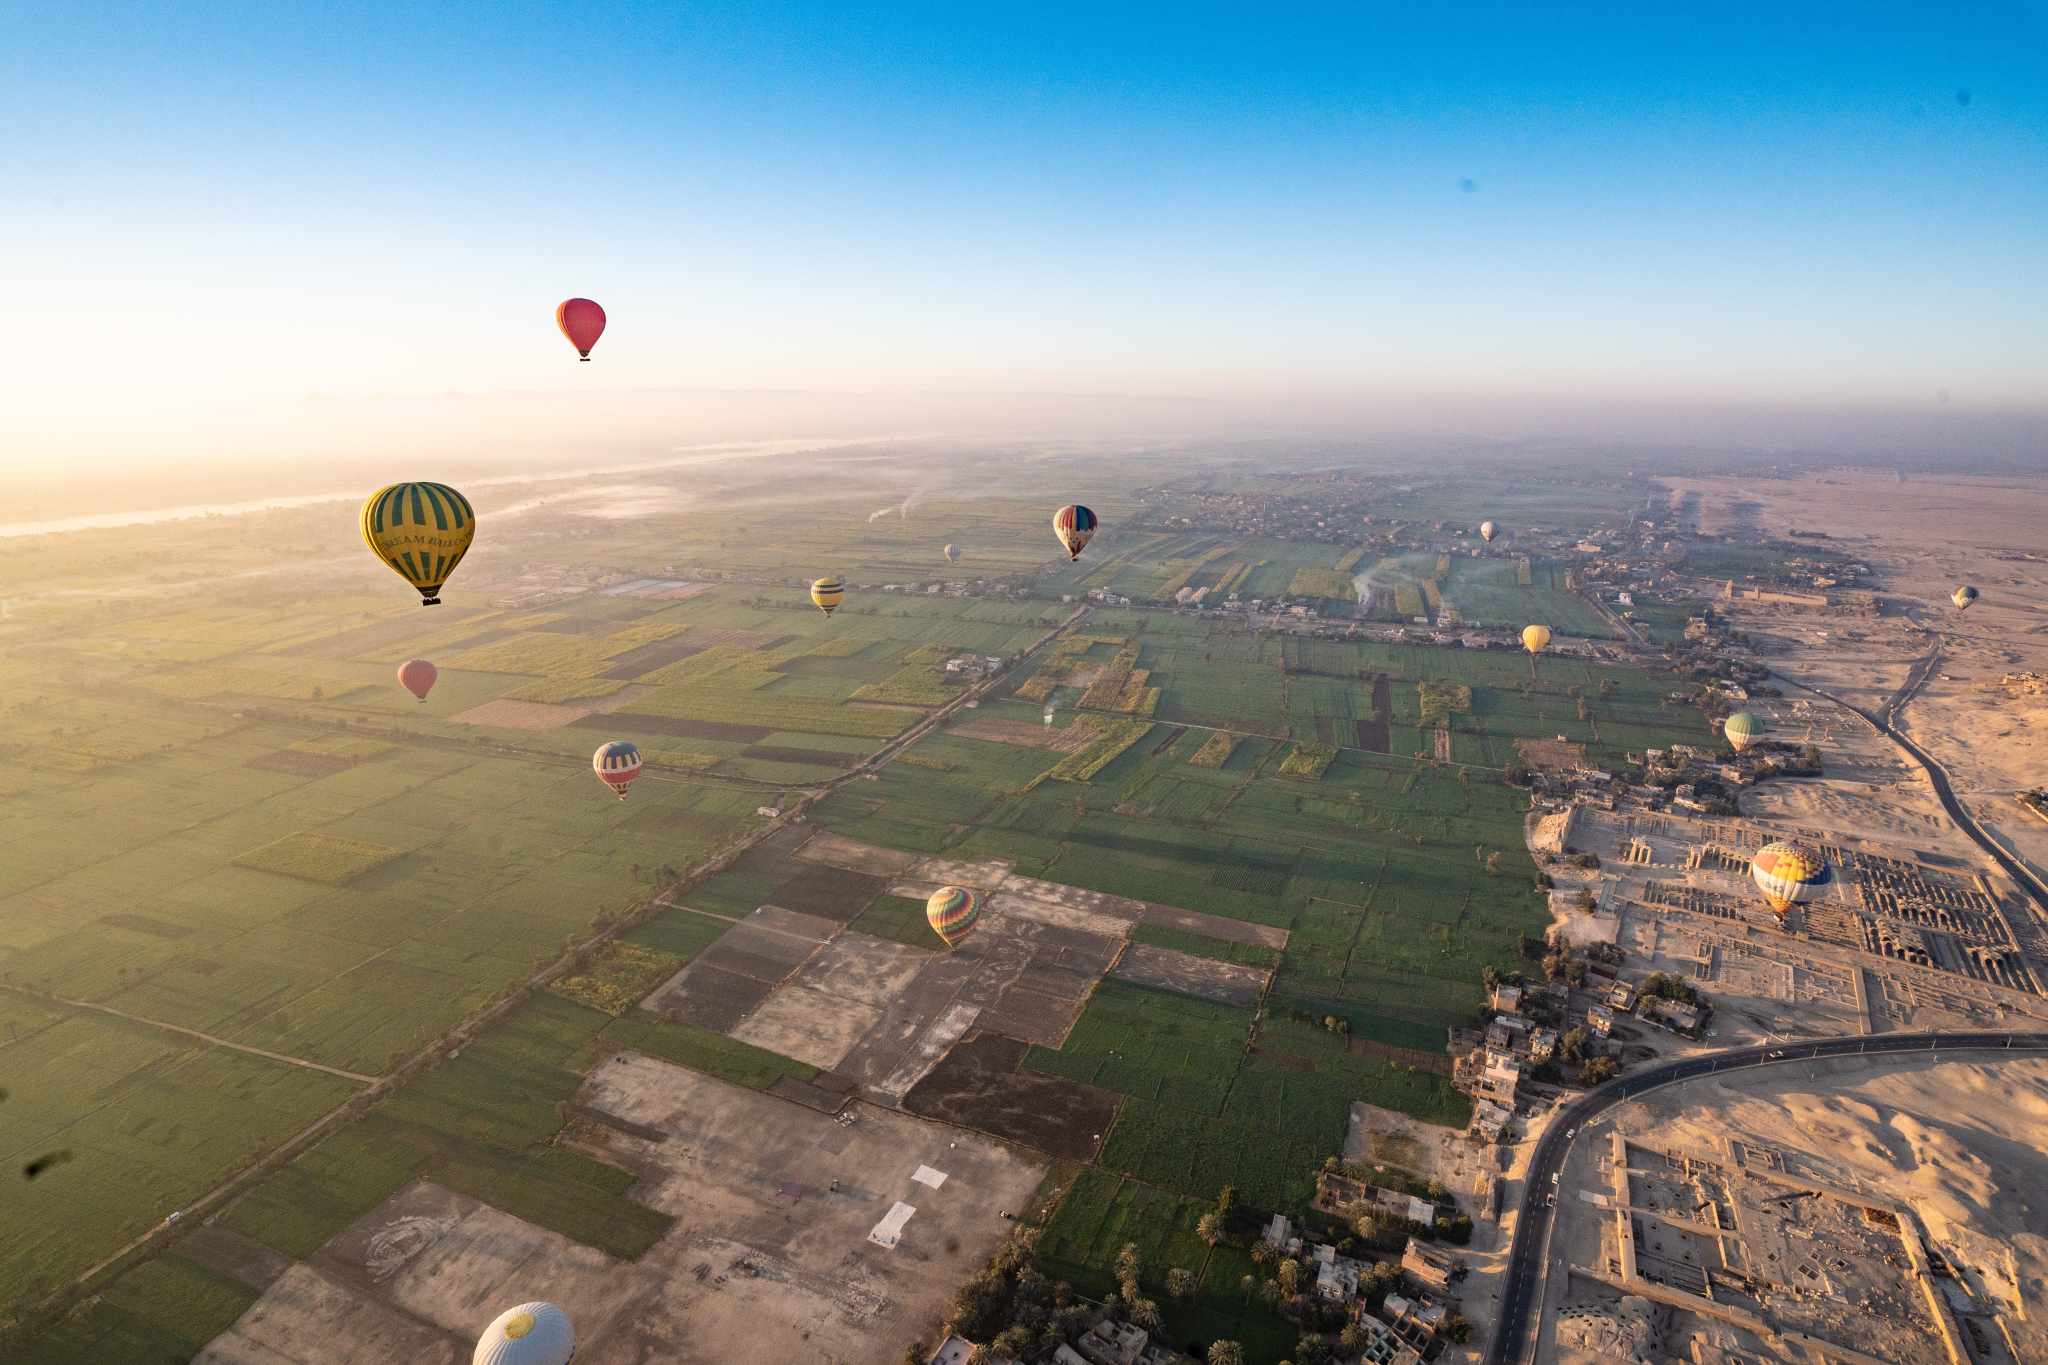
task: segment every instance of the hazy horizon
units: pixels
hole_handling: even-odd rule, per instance
[[[476,12],[435,6],[321,16],[161,5],[19,13],[6,22],[11,297],[31,324],[0,338],[16,459],[118,453],[160,429],[180,454],[265,436],[278,408],[302,397],[665,390],[1166,396],[1237,407],[1234,429],[1409,430],[1491,435],[1600,434],[1601,422],[1546,413],[1670,406],[1675,429],[1728,407],[1943,416],[2048,412],[2044,28],[2039,5],[1821,16],[1751,9],[1679,17],[1619,9],[1560,17],[1484,6],[1449,15],[1313,10],[1249,19],[1167,13],[731,10],[717,6]],[[611,324],[588,366],[555,333],[553,305],[575,293],[603,302]]]

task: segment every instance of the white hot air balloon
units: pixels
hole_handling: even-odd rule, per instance
[[[575,1334],[570,1318],[561,1308],[546,1302],[529,1302],[508,1310],[493,1321],[480,1338],[473,1356],[472,1365],[567,1365],[575,1351]]]

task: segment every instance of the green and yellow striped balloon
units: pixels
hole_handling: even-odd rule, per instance
[[[955,947],[974,927],[980,916],[983,900],[979,892],[956,886],[943,886],[928,897],[927,918],[934,931],[945,941],[949,948]]]
[[[439,604],[439,591],[474,542],[475,514],[464,496],[446,485],[422,482],[389,485],[372,494],[362,507],[361,526],[364,542],[385,564],[420,591],[425,606]]]

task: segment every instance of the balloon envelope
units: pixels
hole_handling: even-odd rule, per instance
[[[1782,917],[1793,905],[1808,902],[1818,897],[1832,881],[1831,868],[1822,855],[1811,847],[1795,841],[1782,841],[1768,844],[1755,855],[1752,867],[1753,878],[1775,911]]]
[[[1763,721],[1752,713],[1742,712],[1730,715],[1724,724],[1724,735],[1739,754],[1759,742],[1764,736],[1766,728]]]
[[[569,1316],[557,1306],[543,1302],[529,1302],[508,1310],[492,1322],[479,1339],[472,1358],[472,1365],[567,1365],[575,1349],[574,1329]]]
[[[1521,637],[1526,650],[1534,655],[1541,651],[1550,642],[1551,634],[1547,628],[1541,625],[1530,625],[1524,629]]]
[[[1070,555],[1070,560],[1075,560],[1094,535],[1098,525],[1097,516],[1087,507],[1076,504],[1061,508],[1053,517],[1053,526],[1057,538]]]
[[[559,329],[578,351],[582,360],[588,361],[590,352],[600,337],[606,325],[606,316],[603,309],[595,302],[584,298],[571,298],[558,305],[556,318]]]
[[[474,542],[475,514],[464,496],[446,485],[417,482],[388,485],[369,496],[361,511],[361,530],[365,543],[388,567],[419,589],[425,606],[438,604],[440,589]]]
[[[828,616],[839,606],[844,596],[844,583],[836,577],[827,577],[815,581],[811,588],[811,595],[815,604]]]
[[[944,555],[948,562],[956,562],[959,556],[959,551],[957,545],[949,544],[944,547]]]
[[[1978,590],[1972,586],[1966,585],[1958,588],[1952,596],[1952,599],[1959,610],[1964,610],[1980,596]]]
[[[1482,523],[1480,527],[1480,532],[1485,541],[1492,542],[1498,533],[1495,523],[1489,520]]]
[[[437,669],[431,662],[420,659],[412,659],[399,666],[397,677],[401,684],[422,702],[426,700],[429,692],[437,678]]]
[[[943,886],[928,898],[927,915],[929,924],[951,949],[970,932],[977,922],[982,908],[982,897],[978,892],[957,886]]]
[[[597,774],[623,801],[631,784],[640,773],[643,763],[635,745],[625,741],[611,741],[600,747],[594,754],[593,767]]]

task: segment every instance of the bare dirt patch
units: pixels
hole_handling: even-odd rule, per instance
[[[1152,944],[1133,943],[1127,946],[1112,975],[1121,980],[1239,1006],[1256,1006],[1271,975],[1268,971],[1195,956]]]
[[[932,957],[931,952],[848,931],[832,939],[738,1026],[730,1036],[830,1071],[849,1054]]]
[[[913,1113],[950,1122],[1072,1160],[1091,1160],[1118,1108],[1118,1095],[1086,1084],[1018,1070],[1029,1044],[985,1030],[976,1030],[965,1038],[904,1097],[904,1108]]]
[[[1064,727],[1055,727],[991,718],[981,718],[953,726],[947,731],[949,735],[1044,749],[1065,754],[1078,752],[1100,737],[1100,731],[1085,721],[1076,721]]]
[[[1584,766],[1585,752],[1583,744],[1560,740],[1541,740],[1517,738],[1514,742],[1517,751],[1525,764],[1534,770],[1550,772],[1570,772]]]
[[[852,920],[881,894],[888,884],[888,878],[836,866],[810,866],[803,868],[769,897],[769,904],[802,914],[815,916],[842,924]]]
[[[1023,1209],[1045,1174],[1044,1164],[976,1135],[861,1105],[850,1127],[821,1112],[639,1055],[601,1065],[577,1099],[622,1121],[618,1128],[584,1127],[592,1154],[636,1173],[632,1198],[677,1218],[669,1233],[636,1262],[621,1261],[425,1181],[407,1186],[274,1284],[243,1318],[200,1356],[211,1365],[276,1365],[282,1361],[441,1365],[467,1361],[480,1330],[505,1307],[540,1297],[563,1306],[577,1326],[579,1364],[780,1365],[793,1361],[894,1365],[912,1339],[932,1340],[956,1283],[931,1263],[978,1266],[1011,1231],[996,1211]],[[901,1205],[901,1229],[885,1242],[870,1236]]]
[[[919,856],[870,844],[825,831],[819,831],[794,855],[804,861],[839,867],[854,871],[891,876],[900,875],[918,863]]]

